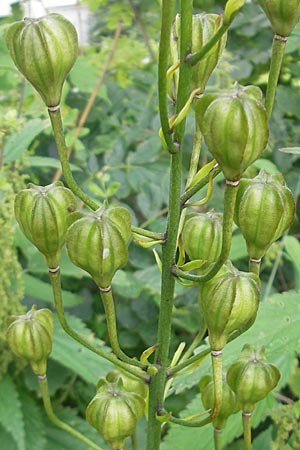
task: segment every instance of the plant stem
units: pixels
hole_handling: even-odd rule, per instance
[[[222,431],[223,430],[214,428],[214,440],[215,450],[222,450]]]
[[[242,415],[243,426],[244,436],[244,450],[251,450],[251,413],[243,412]]]
[[[212,420],[217,417],[222,403],[223,389],[223,383],[222,362],[223,358],[222,355],[222,351],[216,351],[212,350],[211,354],[212,360],[213,377],[214,389],[214,407],[211,413]]]
[[[152,378],[149,397],[148,431],[147,438],[147,450],[158,450],[160,446],[161,424],[156,417],[157,412],[163,408],[164,394],[168,362],[171,333],[171,317],[172,313],[175,282],[171,269],[174,264],[177,244],[177,237],[181,211],[180,196],[182,169],[182,145],[185,127],[185,119],[176,128],[174,137],[178,146],[178,151],[171,155],[170,186],[169,195],[169,209],[166,233],[167,240],[162,249],[161,303],[158,327],[158,348],[155,355],[155,363],[160,366],[158,373]],[[177,115],[184,106],[190,94],[191,68],[184,61],[186,56],[191,50],[192,26],[192,0],[181,0],[181,15],[180,66],[178,92],[176,108]],[[166,20],[170,26],[167,31],[167,35],[160,36],[166,40],[163,44],[165,49],[166,65],[168,57],[170,42],[170,35],[172,18],[165,15],[173,12],[174,0],[162,0],[162,28]],[[165,85],[165,97],[167,88],[166,77],[166,69],[164,65],[164,72],[159,71],[159,79],[163,76]],[[165,113],[161,108],[165,106],[160,102],[160,111],[163,118]],[[161,48],[160,49],[160,65],[162,57]]]
[[[97,210],[99,208],[98,204],[91,199],[88,195],[83,192],[74,179],[71,171],[68,159],[67,152],[64,135],[60,109],[58,108],[57,110],[53,111],[48,110],[49,114],[56,144],[58,153],[60,160],[64,177],[66,182],[68,186],[76,196],[82,200],[87,206],[93,210]]]
[[[116,366],[120,368],[147,382],[149,377],[145,374],[137,370],[124,362],[119,360],[114,356],[94,346],[86,339],[70,327],[65,317],[61,291],[61,286],[60,271],[58,267],[57,272],[49,271],[49,275],[52,287],[54,298],[55,306],[60,323],[65,332],[75,340],[88,349],[103,358],[109,361]]]
[[[230,24],[225,24],[227,25],[222,24],[221,26],[207,43],[199,51],[189,55],[186,59],[186,62],[192,66],[196,64],[207,55],[207,54],[218,42],[227,31],[229,27]]]
[[[118,337],[116,319],[116,313],[115,309],[114,300],[111,288],[108,290],[100,290],[100,294],[103,304],[105,312],[106,319],[109,338],[112,350],[118,358],[127,363],[138,367],[142,369],[148,368],[144,364],[139,361],[135,359],[131,358],[124,353],[120,347]]]
[[[54,413],[52,407],[51,400],[49,394],[47,376],[45,375],[43,376],[38,376],[38,380],[42,397],[45,410],[48,417],[53,424],[67,432],[83,442],[91,448],[97,450],[102,450],[102,448],[96,444],[79,432],[77,431],[69,425],[59,419]]]
[[[193,353],[193,352],[198,346],[203,339],[205,335],[207,328],[206,323],[205,325],[204,319],[201,324],[201,327],[199,331],[195,337],[193,341],[181,359],[181,363],[182,362],[188,359]]]
[[[169,422],[183,426],[193,428],[199,428],[204,426],[212,421],[211,417],[209,415],[207,418],[203,419],[200,421],[189,421],[185,419],[181,419],[170,416],[169,418]]]
[[[206,358],[209,355],[211,351],[210,347],[205,349],[195,355],[173,367],[168,370],[168,378],[170,378],[174,376],[179,372],[185,369],[191,365],[195,363],[195,364],[199,362],[199,360]]]
[[[269,118],[271,116],[275,99],[276,90],[282,64],[287,38],[279,35],[275,34],[273,40],[271,62],[270,69],[267,87],[265,105],[268,117]]]
[[[158,96],[160,116],[161,125],[164,138],[170,152],[175,152],[177,151],[175,147],[170,133],[169,126],[168,108],[167,99],[168,98],[167,73],[169,57],[170,40],[171,32],[175,1],[173,0],[162,0],[162,14],[160,38],[158,66]]]
[[[197,183],[190,188],[189,188],[185,191],[181,197],[181,204],[184,206],[189,199],[194,195],[201,189],[209,183],[211,176],[215,177],[217,175],[222,171],[218,165],[215,167],[203,178]]]
[[[249,271],[259,276],[260,274],[261,261],[259,260],[254,260],[250,258],[249,263]]]
[[[145,237],[151,238],[155,240],[164,240],[165,237],[164,234],[150,231],[139,227],[131,226],[131,230],[132,232]]]

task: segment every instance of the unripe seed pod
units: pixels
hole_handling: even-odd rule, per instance
[[[260,90],[251,86],[243,87],[236,84],[231,91],[218,95],[206,94],[197,101],[196,106],[196,118],[203,134],[206,145],[219,164],[227,180],[234,181],[239,180],[243,172],[259,157],[266,147],[268,140],[268,121],[266,111],[263,105],[259,99],[262,95]]]
[[[213,421],[214,428],[221,430],[225,427],[227,420],[230,415],[237,413],[240,409],[240,405],[236,396],[232,389],[229,386],[223,378],[222,395],[222,401],[220,409],[217,417]],[[214,382],[209,380],[206,384],[201,386],[201,381],[200,384],[201,399],[205,409],[213,409],[215,400],[214,391]]]
[[[216,261],[220,254],[222,246],[222,215],[213,211],[206,213],[198,213],[187,215],[182,232],[182,240],[184,249],[191,260],[202,260],[206,262],[204,267]]]
[[[252,412],[256,403],[264,398],[269,392],[275,388],[280,378],[280,373],[277,367],[267,361],[264,347],[260,347],[255,351],[252,345],[246,344],[243,348],[240,356],[236,362],[231,365],[227,373],[227,381],[232,390],[236,393],[238,399],[242,406],[243,412]]]
[[[275,241],[286,231],[294,220],[295,210],[295,201],[291,192],[285,185],[284,179],[281,174],[273,174],[269,175],[262,171],[253,179],[242,179],[238,188],[234,219],[236,224],[241,230],[247,244],[247,247],[250,258],[259,260],[263,257],[270,246]]]
[[[72,23],[59,14],[54,13],[37,19],[30,19],[26,18],[22,21],[16,22],[9,26],[6,37],[6,45],[15,64],[18,69],[39,93],[47,106],[52,107],[59,105],[61,97],[62,87],[66,77],[76,60],[78,52],[78,40],[77,33]]]
[[[202,307],[209,334],[209,338],[212,350],[219,351],[223,349],[229,339],[234,338],[246,331],[254,323],[259,305],[259,279],[255,274],[238,271],[231,263],[227,263],[217,276],[207,282],[202,284],[200,290],[200,303]]]
[[[16,196],[15,201],[15,215],[21,229],[24,234],[38,249],[45,257],[50,268],[54,268],[58,267],[61,249],[64,243],[67,226],[67,218],[76,208],[76,200],[74,194],[60,182],[57,182],[44,187],[30,184],[29,187],[20,191]]]
[[[94,213],[89,213],[72,223],[67,232],[66,239],[67,251],[72,262],[76,265],[89,273],[93,278],[99,287],[104,288],[109,287],[115,272],[127,263],[128,255],[128,246],[131,235],[131,226],[129,213],[124,207],[115,207],[107,209],[101,208]]]
[[[200,88],[202,93],[204,90],[207,82],[210,76],[217,64],[222,54],[226,44],[227,37],[227,33],[225,33],[215,46],[208,52],[206,56],[193,66],[192,71],[192,89]],[[200,51],[216,32],[221,25],[221,15],[202,13],[193,15],[192,22],[192,53]],[[180,56],[180,15],[177,15],[173,24],[171,40],[171,47],[173,63],[179,60]],[[175,74],[175,84],[177,90],[178,82],[178,70]]]
[[[126,391],[122,385],[122,381],[110,383],[105,380],[103,380],[98,389],[96,395],[89,404],[86,411],[86,417],[88,422],[97,430],[101,433],[112,449],[119,450],[124,448],[124,440],[129,436],[133,434],[138,420],[140,419],[144,412],[145,404],[144,399],[137,393]]]
[[[279,36],[287,37],[290,35],[300,18],[300,0],[258,0],[258,2],[264,11],[271,23],[273,29],[275,33],[281,35]]]
[[[138,378],[133,375],[126,373],[119,369],[120,370],[115,370],[108,373],[106,377],[106,380],[110,382],[116,382],[121,378],[123,386],[124,389],[129,392],[134,392],[138,394],[143,398],[145,399],[147,397],[148,391],[148,385],[139,378]]]
[[[51,352],[53,339],[54,320],[52,312],[48,309],[42,309],[38,310],[34,307],[24,315],[12,316],[9,319],[9,325],[6,334],[6,338],[10,348],[14,354],[27,360],[31,365],[33,370],[36,375],[44,375],[46,371],[47,358]]]

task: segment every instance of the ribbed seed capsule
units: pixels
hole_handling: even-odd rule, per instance
[[[295,202],[292,193],[286,186],[282,175],[278,173],[269,175],[262,171],[253,179],[242,179],[239,185],[236,203],[234,219],[236,224],[241,230],[247,244],[247,247],[250,258],[258,260],[262,258],[272,243],[276,241],[289,227],[294,220],[295,210]]]
[[[200,51],[216,32],[221,25],[222,17],[216,14],[201,13],[193,15],[192,22],[192,53]],[[227,34],[225,33],[215,46],[211,49],[203,59],[193,66],[192,71],[192,89],[200,89],[202,93],[210,76],[217,64],[222,54],[226,44]],[[173,63],[176,63],[180,57],[180,16],[177,15],[173,24],[171,40],[171,47]],[[175,85],[177,91],[178,81],[178,70],[175,74]]]
[[[89,273],[93,278],[99,287],[104,288],[109,287],[115,272],[127,263],[128,255],[128,246],[131,235],[131,229],[130,216],[127,210],[122,207],[115,207],[113,208],[101,208],[94,213],[85,214],[84,216],[77,220],[69,227],[66,237],[67,250],[70,258],[73,263]]]
[[[124,448],[124,442],[125,438],[133,434],[136,426],[137,422],[144,413],[145,403],[143,398],[137,393],[125,391],[121,380],[115,383],[110,383],[106,380],[103,380],[102,383],[98,383],[97,393],[88,406],[86,412],[87,421],[97,430],[101,433],[113,450],[120,450]]]
[[[67,226],[67,221],[68,217],[76,208],[76,200],[74,194],[60,182],[55,183],[44,187],[32,184],[26,189],[21,190],[16,196],[14,205],[16,218],[24,235],[32,242],[45,257],[50,268],[54,268],[58,267],[61,249],[64,243]]]
[[[259,157],[266,147],[268,139],[268,121],[265,109],[261,102],[262,96],[261,91],[253,86],[243,87],[236,84],[232,90],[226,93],[218,95],[206,94],[198,100],[195,107],[196,113],[196,118],[207,146],[210,151],[219,164],[227,180],[234,181],[239,180],[244,171]]]
[[[288,37],[291,33],[296,25],[299,21],[300,17],[300,0],[258,0],[258,2],[264,11],[271,23],[273,29],[275,33],[280,35],[284,37]]]
[[[184,249],[191,260],[202,260],[206,263],[203,268],[217,260],[220,254],[222,246],[222,215],[213,211],[206,213],[198,213],[187,215],[182,232],[182,240]]]
[[[232,390],[236,393],[238,399],[242,406],[243,412],[252,412],[256,403],[264,398],[272,390],[276,387],[280,378],[280,373],[277,367],[267,361],[264,347],[261,347],[256,350],[251,345],[247,344],[243,347],[240,357],[231,365],[227,373],[227,381]]]
[[[76,60],[78,52],[78,40],[77,33],[72,23],[59,14],[54,13],[37,19],[32,19],[26,18],[22,21],[16,22],[9,26],[6,36],[6,45],[15,64],[18,69],[39,93],[47,106],[52,107],[59,105],[61,97],[62,87],[66,77]]]
[[[52,348],[54,322],[52,312],[48,309],[43,309],[37,310],[34,306],[33,308],[24,315],[16,316],[11,316],[9,319],[9,325],[6,334],[7,341],[13,353],[27,360],[31,365],[34,372],[38,375],[44,375],[46,372],[46,366],[47,360]]]
[[[254,323],[259,305],[259,279],[255,274],[251,273],[242,272],[234,268],[231,263],[227,263],[217,276],[202,285],[200,289],[200,302],[209,333],[209,338],[212,350],[217,351],[222,350],[226,344],[228,340],[236,337],[246,331]]]

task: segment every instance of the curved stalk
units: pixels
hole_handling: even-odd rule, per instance
[[[202,427],[206,425],[212,421],[211,416],[206,417],[208,418],[203,419],[200,421],[190,421],[186,419],[180,419],[173,416],[168,416],[168,421],[175,424],[187,427],[194,428],[198,428]],[[210,411],[205,411],[203,414],[204,414]]]
[[[269,118],[271,116],[274,104],[276,91],[277,86],[281,68],[287,39],[288,38],[275,34],[273,40],[271,62],[270,69],[267,87],[265,105],[268,117]]]
[[[206,349],[189,358],[178,364],[175,367],[169,368],[167,373],[168,379],[175,376],[180,372],[188,367],[193,364],[199,363],[199,360],[206,358],[211,352],[211,348],[206,348]]]
[[[67,149],[64,136],[62,121],[61,117],[60,108],[59,108],[54,111],[48,110],[51,123],[56,144],[59,157],[61,164],[62,169],[65,180],[68,186],[76,196],[82,200],[90,209],[95,210],[99,209],[99,205],[91,199],[88,195],[84,193],[78,185],[73,177],[70,167],[67,154]]]
[[[220,429],[214,428],[214,440],[215,450],[222,450],[222,430]]]
[[[49,419],[53,424],[62,429],[83,442],[90,448],[97,450],[104,450],[92,441],[76,430],[69,425],[62,421],[54,414],[49,394],[47,376],[45,375],[43,376],[38,376],[38,380],[42,397],[43,402],[46,413]]]
[[[161,303],[158,327],[158,348],[155,355],[155,362],[159,367],[158,373],[152,378],[149,399],[147,450],[158,450],[160,446],[161,424],[157,419],[156,415],[163,405],[171,335],[171,315],[172,315],[175,280],[170,270],[174,264],[177,244],[177,237],[181,211],[180,202],[180,196],[182,169],[182,145],[185,126],[185,119],[175,129],[174,138],[179,147],[177,152],[171,155],[170,187],[169,192],[169,209],[166,233],[167,240],[162,249],[162,266]],[[181,56],[179,74],[178,95],[176,107],[176,114],[178,114],[184,106],[190,94],[191,68],[184,62],[186,55],[190,53],[191,49],[192,27],[192,0],[181,0],[181,31],[180,52]],[[166,13],[173,12],[174,0],[162,0],[162,28],[167,20]],[[166,57],[168,58],[170,42],[170,27],[166,38]],[[166,69],[162,75],[161,71],[159,77],[163,76],[166,81]],[[160,111],[163,116],[162,106],[160,102]],[[160,62],[162,57],[161,48],[160,49]]]
[[[114,356],[94,346],[86,339],[69,326],[65,316],[62,298],[61,289],[60,269],[58,267],[56,271],[49,271],[49,275],[52,287],[56,311],[57,311],[58,318],[62,327],[68,335],[85,347],[94,353],[103,358],[109,361],[116,366],[129,373],[147,382],[149,379],[148,375],[136,370],[132,367],[124,362],[119,360]]]
[[[192,66],[196,64],[207,55],[207,54],[218,42],[227,31],[229,27],[230,24],[222,24],[221,26],[207,43],[203,46],[201,50],[192,54],[188,55],[186,59],[186,62]]]
[[[135,359],[131,358],[124,353],[120,347],[118,339],[116,319],[116,315],[114,301],[111,288],[103,289],[99,288],[101,297],[105,311],[106,320],[107,324],[108,334],[111,346],[114,353],[117,357],[128,364],[138,367],[142,369],[146,369],[148,367],[139,361]]]

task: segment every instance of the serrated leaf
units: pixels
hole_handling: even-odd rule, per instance
[[[256,321],[250,329],[235,340],[225,346],[223,352],[224,370],[237,358],[244,344],[248,343],[257,347],[263,345],[266,347],[268,359],[278,365],[279,369],[283,368],[281,376],[280,385],[287,383],[289,374],[287,373],[286,366],[291,363],[295,353],[299,352],[300,342],[300,294],[294,291],[290,291],[283,294],[277,294],[265,301],[261,303]],[[197,384],[202,377],[211,371],[210,359],[206,359],[202,365],[198,368],[189,376],[177,377],[174,381],[175,392],[179,393]]]
[[[25,287],[25,294],[36,299],[41,300],[51,305],[55,304],[54,303],[53,296],[53,292],[50,284],[45,282],[30,275],[26,273],[23,278]],[[64,290],[63,289],[62,293],[64,305],[66,307],[70,307],[81,304],[83,301],[80,296]]]
[[[50,357],[80,376],[89,383],[96,385],[100,377],[104,376],[110,371],[114,369],[114,367],[111,363],[84,347],[68,335],[64,331],[59,323],[57,318],[55,318],[55,332],[52,352]],[[84,323],[79,318],[69,315],[65,315],[70,326],[80,334],[89,340],[90,343],[99,348],[109,353],[110,349],[104,346],[102,342],[94,336],[94,333],[86,327]]]
[[[10,433],[17,445],[18,450],[25,450],[25,437],[24,422],[23,415],[21,409],[21,405],[16,387],[10,377],[7,375],[1,379],[0,386],[0,422],[6,431]]]
[[[112,285],[115,292],[119,295],[123,297],[132,298],[137,298],[140,294],[143,288],[143,285],[138,278],[133,273],[122,271],[124,270],[119,270],[116,274],[113,279]]]
[[[26,450],[44,450],[46,443],[44,424],[43,420],[44,414],[34,401],[28,394],[22,393],[20,397],[21,401],[21,408],[23,413],[25,429],[25,444]]]
[[[44,450],[90,450],[90,448],[82,441],[63,430],[55,426],[47,420],[46,423],[46,428],[47,442]],[[60,420],[70,425],[85,436],[97,444],[103,450],[109,450],[109,448],[99,433],[98,433],[84,420],[77,415],[76,411],[70,408],[64,408],[63,410],[55,411]]]
[[[0,423],[0,436],[1,448],[5,449],[14,450],[18,450],[18,449],[17,445],[12,436]]]
[[[50,126],[49,120],[47,119],[43,120],[39,119],[32,119],[34,120],[27,121],[25,127],[18,132],[10,136],[6,143],[4,147],[4,163],[12,162],[19,158],[23,152],[27,150],[29,146],[35,137],[39,135],[43,130]]]

